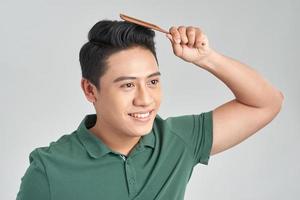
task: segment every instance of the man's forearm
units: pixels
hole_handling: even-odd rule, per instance
[[[201,64],[196,62],[195,64],[200,67],[207,70],[213,74],[228,86],[235,96],[237,101],[250,106],[262,108],[263,107],[276,106],[280,106],[283,99],[283,94],[279,91],[253,69],[243,64],[238,61],[218,53],[212,49],[211,52],[204,61],[202,60]]]

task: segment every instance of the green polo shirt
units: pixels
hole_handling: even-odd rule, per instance
[[[141,138],[127,157],[110,149],[101,140],[88,130],[95,124],[97,117],[95,114],[87,115],[82,121],[77,130],[70,134],[64,135],[55,142],[51,142],[49,146],[37,148],[31,152],[29,157],[30,165],[21,180],[20,190],[17,195],[17,200],[97,200],[101,199],[110,200],[151,200],[155,199],[168,200],[180,200],[184,199],[185,190],[195,165],[199,163],[207,165],[209,160],[212,143],[212,111],[194,115],[186,115],[171,117],[163,119],[158,115],[156,115],[151,132]]]

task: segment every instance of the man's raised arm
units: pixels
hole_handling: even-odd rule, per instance
[[[210,72],[228,86],[236,98],[221,105],[213,110],[213,143],[211,155],[221,152],[238,144],[262,128],[274,119],[280,110],[283,102],[283,94],[274,87],[253,69],[246,65],[234,59],[228,57],[217,52],[209,47],[209,42],[205,34],[198,27],[190,27],[180,26],[180,27],[170,27],[170,34],[166,35],[171,41],[174,54],[182,59]]]

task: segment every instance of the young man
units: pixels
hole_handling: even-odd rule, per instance
[[[96,110],[96,114],[87,115],[82,121],[77,130],[70,134],[62,137],[48,146],[35,149],[30,155],[30,165],[23,177],[17,199],[22,200],[42,200],[78,199],[91,200],[102,199],[111,200],[120,199],[150,200],[154,199],[173,200],[183,199],[186,186],[193,171],[193,167],[199,163],[208,165],[209,156],[223,151],[241,142],[269,123],[280,111],[283,100],[282,94],[251,68],[235,60],[221,54],[209,47],[209,42],[205,34],[199,28],[190,26],[170,27],[170,34],[166,35],[170,41],[175,55],[192,64],[208,71],[225,83],[235,95],[235,99],[231,100],[211,111],[193,115],[185,115],[163,119],[157,114],[159,109],[162,97],[162,89],[160,83],[160,74],[153,39],[155,34],[152,30],[126,22],[103,20],[94,25],[88,36],[89,41],[83,46],[80,52],[80,61],[82,73],[81,87],[88,101],[92,102]]]

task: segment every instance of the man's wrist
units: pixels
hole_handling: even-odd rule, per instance
[[[221,59],[222,55],[212,49],[210,49],[209,53],[203,58],[200,60],[192,63],[208,71],[211,71],[215,69],[216,68],[218,64],[220,59]]]

